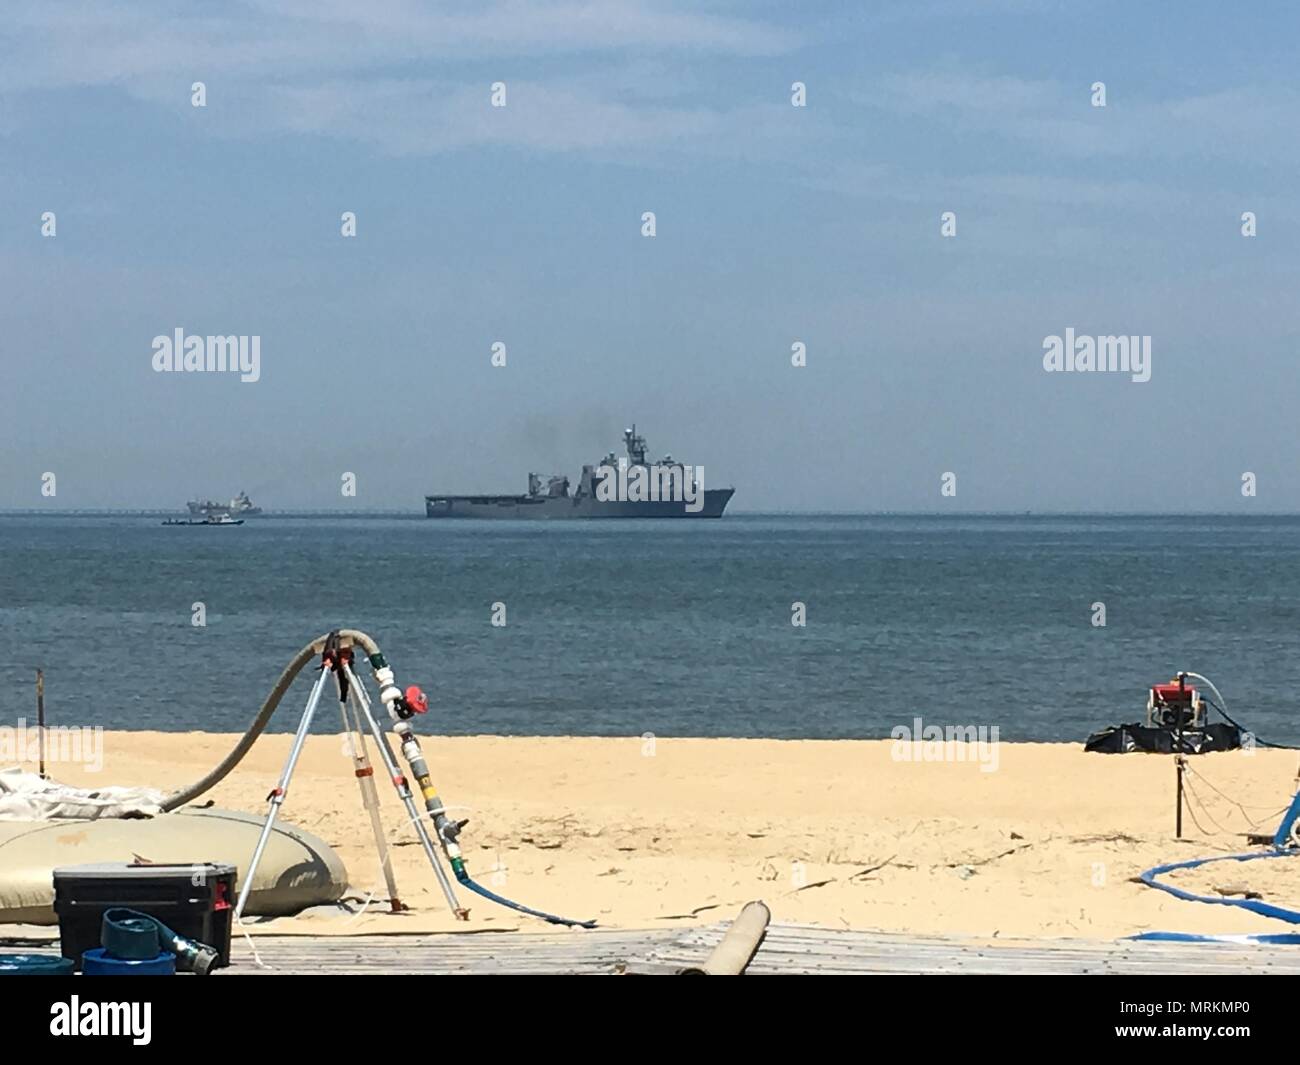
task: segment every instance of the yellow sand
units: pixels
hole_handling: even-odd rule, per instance
[[[1129,881],[1151,864],[1244,850],[1249,814],[1270,835],[1295,788],[1296,755],[1289,752],[1225,753],[1191,759],[1191,785],[1205,805],[1185,820],[1184,841],[1174,839],[1174,762],[1169,757],[1092,755],[1065,744],[1001,744],[993,773],[970,761],[900,762],[890,741],[797,741],[680,739],[429,737],[422,740],[438,788],[457,816],[471,819],[462,838],[471,873],[501,893],[535,906],[617,927],[682,926],[730,918],[747,899],[764,899],[778,921],[918,933],[1108,938],[1154,929],[1200,932],[1286,931],[1290,927],[1233,908],[1187,903]],[[283,816],[332,843],[347,864],[354,885],[383,894],[369,826],[341,737],[310,738],[291,788]],[[68,764],[54,767],[56,777],[75,784],[146,784],[169,789],[201,776],[228,751],[235,735],[105,733],[103,769],[96,774]],[[348,927],[367,931],[461,929],[447,915],[431,871],[382,772],[376,777],[391,834],[399,886],[413,912],[402,919],[369,914]],[[1271,901],[1300,908],[1300,858],[1220,865],[1173,878],[1194,891],[1247,886]],[[264,736],[236,772],[206,797],[225,807],[260,813],[289,748],[289,735]],[[473,929],[547,929],[466,893]]]

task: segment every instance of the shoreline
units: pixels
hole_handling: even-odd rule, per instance
[[[461,840],[472,876],[513,899],[615,928],[686,926],[729,918],[749,899],[766,900],[775,920],[857,930],[977,936],[1115,938],[1152,930],[1210,933],[1276,932],[1282,924],[1233,907],[1182,902],[1130,879],[1157,864],[1246,850],[1245,832],[1273,830],[1295,790],[1296,753],[1289,751],[1226,752],[1192,757],[1183,841],[1174,839],[1174,761],[1166,756],[1085,754],[1078,743],[999,743],[996,769],[965,761],[897,761],[892,740],[814,740],[452,736],[422,735],[420,743],[449,814],[470,819]],[[363,893],[381,884],[371,833],[341,735],[309,736],[281,814],[284,820],[316,834],[335,848]],[[49,766],[52,777],[75,786],[146,785],[169,791],[199,778],[227,755],[238,733],[104,732],[100,772],[67,762]],[[401,893],[414,912],[396,919],[370,913],[349,925],[353,932],[550,928],[475,898],[470,926],[452,921],[391,787],[379,780],[381,804]],[[227,778],[199,801],[262,815],[289,750],[290,733],[267,733]],[[1300,862],[1266,862],[1228,869],[1216,865],[1171,875],[1168,882],[1202,894],[1242,884],[1283,906],[1300,899]],[[290,931],[280,920],[266,931]]]

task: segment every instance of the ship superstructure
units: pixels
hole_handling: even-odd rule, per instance
[[[647,444],[634,425],[624,431],[625,458],[617,459],[612,451],[599,463],[584,465],[575,488],[566,475],[528,474],[528,493],[521,495],[426,495],[426,515],[431,518],[476,518],[518,520],[541,519],[671,518],[720,518],[735,491],[732,487],[706,490],[701,483],[701,468],[687,466],[666,455],[657,463],[647,462]]]

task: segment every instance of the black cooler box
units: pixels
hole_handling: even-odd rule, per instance
[[[97,863],[54,869],[55,910],[58,917],[62,956],[73,960],[79,971],[83,952],[100,946],[102,918],[106,909],[124,907],[150,914],[180,935],[206,945],[220,953],[215,967],[229,966],[236,869],[234,865],[210,863],[147,864]]]

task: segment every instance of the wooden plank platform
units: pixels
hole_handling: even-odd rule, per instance
[[[512,974],[563,975],[673,974],[686,965],[700,965],[720,940],[727,926],[719,924],[699,928],[638,931],[607,930],[528,933],[334,936],[258,935],[250,943],[238,935],[232,945],[233,966],[220,975],[337,974]],[[801,925],[773,924],[748,970],[750,974],[1137,974],[1300,974],[1300,947],[1072,940],[982,940],[970,938],[840,931]],[[58,953],[47,942],[0,938],[0,950]],[[263,964],[254,961],[253,947]]]
[[[935,973],[974,974],[1131,974],[1135,975],[1277,973],[1300,974],[1300,948],[1246,945],[1072,940],[987,940],[950,936],[921,937],[901,934],[839,931],[803,926],[774,924],[748,970],[751,974],[801,973],[822,974],[912,974]],[[723,925],[680,934],[676,943],[657,952],[656,959],[675,968],[699,958],[719,940]]]
[[[748,971],[752,974],[1011,974],[1300,974],[1300,948],[1244,945],[1046,940],[997,941],[840,931],[797,925],[773,925]],[[255,947],[268,969],[257,968],[246,941],[235,945],[233,973],[606,974],[671,974],[688,965],[702,964],[727,928],[721,924],[696,929],[635,931],[573,931],[562,933],[339,937],[255,937]]]

